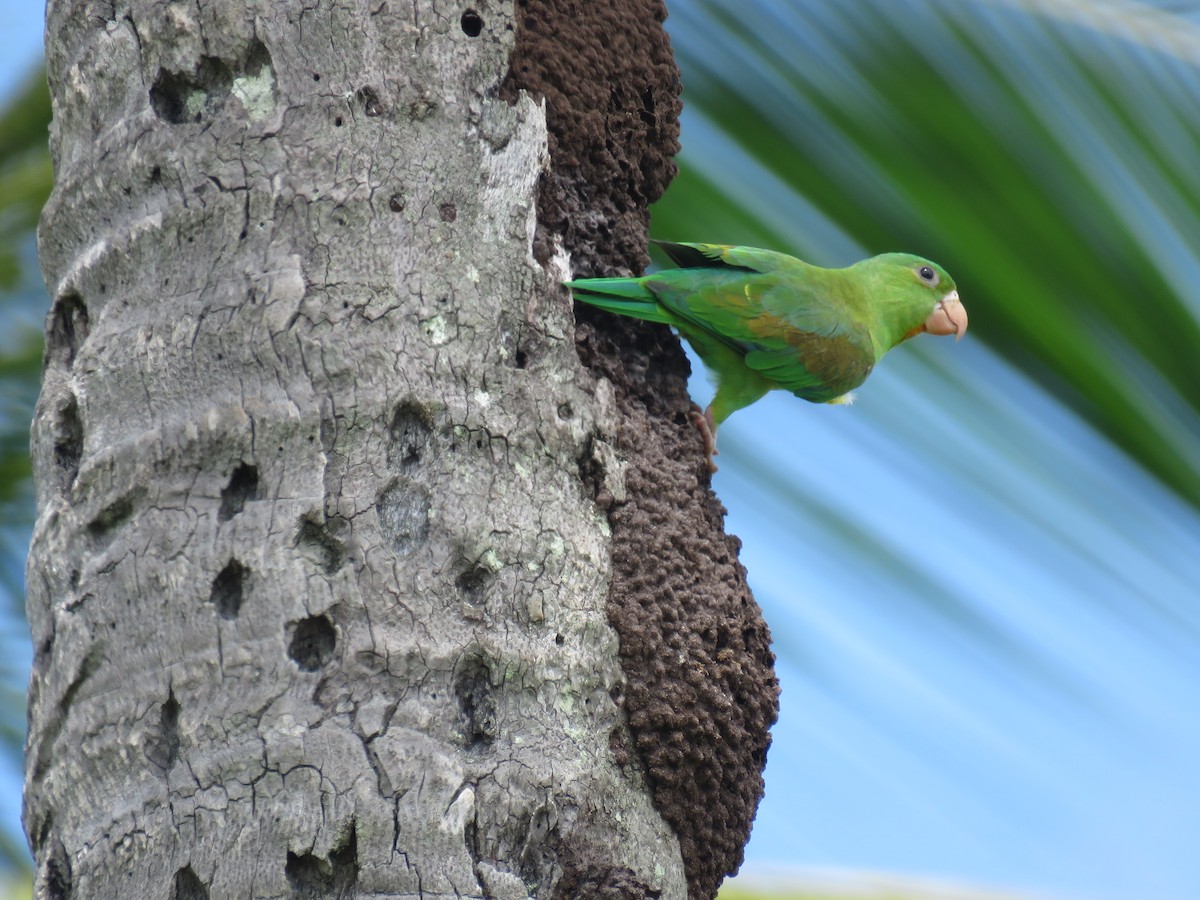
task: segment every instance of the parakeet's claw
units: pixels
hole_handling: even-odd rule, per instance
[[[713,458],[719,453],[716,446],[716,433],[717,427],[714,422],[711,407],[701,411],[697,404],[693,404],[690,414],[693,422],[700,432],[704,445],[710,474],[719,470]]]

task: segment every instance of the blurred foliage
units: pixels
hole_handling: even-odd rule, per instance
[[[730,4],[721,0],[698,0],[671,7],[676,27],[687,35],[674,43],[685,78],[685,105],[693,119],[736,146],[737,164],[755,167],[781,189],[794,192],[867,251],[907,250],[937,259],[955,276],[971,314],[971,338],[985,341],[1067,403],[1189,503],[1200,506],[1200,380],[1195,375],[1200,333],[1200,245],[1200,104],[1195,86],[1196,26],[1143,4],[934,0]],[[737,169],[690,165],[686,152],[680,178],[655,212],[655,233],[668,238],[764,244],[833,265],[854,260],[819,258],[793,222],[771,221],[760,207],[780,202],[780,195],[739,194]]]
[[[20,250],[27,235],[35,229],[41,209],[49,195],[52,184],[52,169],[47,144],[47,131],[50,120],[50,100],[44,72],[39,69],[16,94],[0,115],[0,291],[10,292],[17,288],[21,277]]]
[[[28,638],[24,623],[24,595],[22,574],[34,512],[29,455],[29,429],[39,384],[42,354],[42,334],[38,325],[48,303],[36,264],[34,233],[40,211],[51,190],[52,172],[47,140],[51,104],[43,71],[37,71],[16,91],[0,114],[0,386],[0,542],[0,647],[5,651],[0,659],[0,751],[19,772],[25,733],[24,700]],[[21,834],[0,833],[0,860],[10,868],[28,870],[29,858]],[[27,880],[0,883],[0,895],[30,896]]]
[[[801,667],[806,684],[790,696],[810,705],[782,716],[768,769],[768,793],[756,829],[759,858],[794,858],[866,865],[878,858],[967,873],[988,865],[1014,883],[1047,883],[1088,896],[1123,896],[1112,874],[1156,886],[1127,896],[1177,896],[1195,870],[1154,828],[1190,817],[1190,795],[1133,816],[1118,808],[1122,794],[1170,797],[1185,768],[1141,772],[1120,747],[1194,747],[1186,723],[1155,730],[1128,713],[1161,692],[1195,698],[1194,547],[1178,554],[1200,511],[1200,241],[1200,36],[1196,4],[1062,0],[747,0],[673,2],[668,26],[683,77],[685,110],[679,176],[652,214],[656,238],[764,245],[825,265],[846,265],[871,252],[910,251],[935,259],[953,273],[971,317],[971,333],[956,349],[921,340],[890,357],[864,389],[863,404],[833,424],[805,406],[771,418],[760,403],[727,426],[720,486],[746,547],[743,556],[776,638],[782,668]],[[1052,795],[1034,821],[1020,816],[1038,803],[1038,777],[940,706],[979,711],[984,727],[1037,747],[1037,759],[1070,759],[1041,785]],[[977,850],[912,811],[936,789],[932,803],[965,834],[1003,834],[1005,840]],[[821,740],[829,761],[785,744],[788,732]],[[949,562],[924,549],[943,539],[974,551]],[[1121,864],[1090,858],[1082,846],[1120,846]],[[846,780],[803,791],[786,782],[815,775]],[[1139,655],[1172,661],[1154,675],[1137,671]],[[927,774],[921,798],[896,781]],[[771,813],[780,795],[813,801]],[[1069,841],[1041,820],[1074,822]],[[777,534],[778,569],[761,551]],[[821,717],[821,694],[843,715]],[[878,836],[907,826],[904,842]],[[736,427],[761,417],[739,442]],[[861,793],[848,783],[878,775]],[[1116,651],[1093,659],[1086,644]],[[847,450],[844,463],[821,448]]]
[[[40,377],[43,337],[36,324],[47,303],[33,253],[34,232],[40,212],[50,193],[52,181],[47,132],[50,119],[50,100],[43,71],[39,70],[0,112],[0,381],[5,388],[0,398],[0,519],[5,533],[28,527],[33,518],[29,455],[29,428]],[[10,547],[7,542],[3,546],[6,558],[0,560],[0,587],[8,594],[6,607],[23,612],[19,580],[14,584],[14,574],[23,567],[25,547]],[[8,736],[0,722],[0,742]]]
[[[32,876],[26,872],[14,873],[0,877],[0,900],[27,900],[33,896],[33,887]]]
[[[816,873],[800,869],[789,871],[785,869],[773,877],[756,877],[727,880],[720,889],[717,900],[1020,900],[1016,895],[976,889],[961,885],[953,885],[887,875],[844,871],[840,872]]]
[[[10,351],[0,351],[0,380],[7,388],[0,400],[0,421],[5,425],[0,431],[0,509],[27,493],[23,486],[30,476],[28,418],[32,408],[30,395],[35,392],[41,361],[42,349],[40,336],[31,331],[16,342],[17,346]]]

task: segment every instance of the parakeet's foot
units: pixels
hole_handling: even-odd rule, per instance
[[[694,423],[700,432],[703,441],[708,463],[709,472],[714,473],[719,470],[713,458],[718,452],[716,445],[716,433],[717,427],[714,422],[711,407],[701,411],[697,404],[693,404],[690,415]]]

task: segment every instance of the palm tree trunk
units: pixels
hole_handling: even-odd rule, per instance
[[[552,896],[708,896],[739,858],[757,798],[775,692],[765,634],[697,460],[653,461],[668,443],[630,438],[637,391],[623,360],[581,368],[562,252],[533,252],[553,244],[540,214],[566,183],[548,147],[547,113],[514,75],[499,94],[516,41],[530,49],[529,4],[447,7],[432,0],[356,5],[215,2],[107,5],[51,0],[47,24],[56,186],[39,231],[42,266],[53,300],[33,446],[39,513],[27,574],[34,653],[24,822],[36,857],[38,893],[49,897]],[[677,593],[729,576],[670,608],[694,618],[686,627],[647,627],[633,607],[662,595],[663,585],[630,585],[638,523],[657,508],[653,548],[678,570],[691,531],[724,548],[716,568],[673,583]],[[691,812],[725,801],[722,778],[754,800],[712,862],[699,863]],[[713,774],[670,748],[697,735],[719,749],[741,741],[749,708],[751,744],[715,754],[745,763]],[[606,24],[610,34],[662,34],[657,4],[638,1]],[[749,681],[733,684],[715,661],[726,630],[752,662]],[[666,687],[701,711],[669,727],[648,695]],[[651,430],[689,449],[688,429],[658,415]],[[593,350],[613,338],[599,323],[580,332]],[[668,403],[686,403],[675,362]],[[675,642],[651,678],[658,640]]]

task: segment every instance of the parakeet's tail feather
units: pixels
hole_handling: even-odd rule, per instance
[[[676,318],[660,305],[651,291],[642,284],[642,279],[632,278],[598,278],[564,283],[574,292],[577,300],[613,313],[658,323],[675,324]]]

